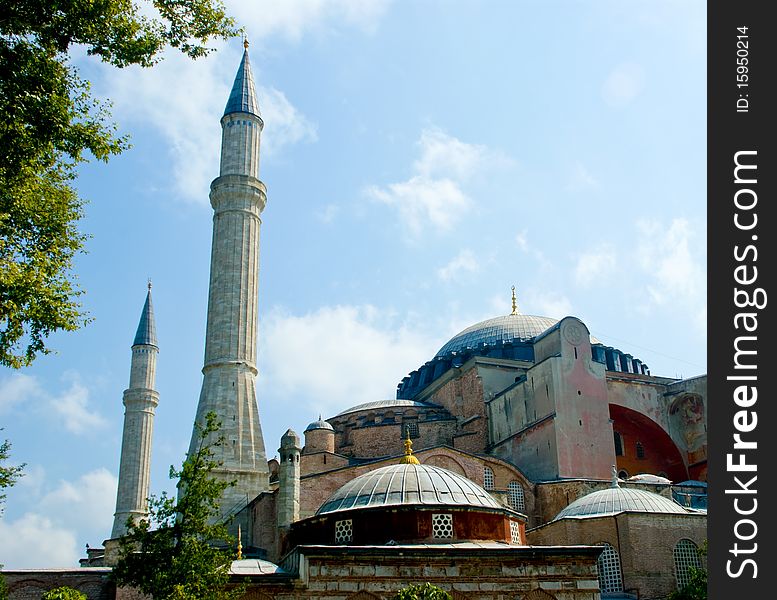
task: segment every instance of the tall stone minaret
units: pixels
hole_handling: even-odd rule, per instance
[[[269,475],[255,392],[257,341],[260,214],[266,205],[266,187],[258,178],[260,143],[263,121],[260,115],[249,61],[247,43],[221,123],[222,135],[220,174],[211,184],[210,199],[214,212],[205,354],[203,373],[204,377],[195,420],[201,424],[209,411],[215,412],[222,424],[221,433],[225,439],[224,445],[216,449],[216,459],[223,463],[213,474],[238,483],[227,490],[220,504],[223,516],[234,513],[260,493],[269,489]],[[199,434],[194,430],[189,453],[194,450]]]
[[[149,282],[147,295],[133,344],[129,385],[122,396],[125,410],[116,509],[111,538],[118,538],[126,533],[127,517],[138,519],[147,516],[147,500],[149,489],[151,449],[154,415],[159,399],[158,392],[154,390],[158,347],[151,294],[151,283]]]

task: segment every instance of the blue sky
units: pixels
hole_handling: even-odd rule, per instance
[[[287,2],[226,2],[248,33],[252,66],[265,125],[260,176],[269,189],[261,237],[259,373],[257,391],[268,457],[275,456],[281,434],[359,403],[393,397],[397,383],[465,326],[510,311],[510,286],[516,285],[521,312],[560,318],[570,313],[582,319],[597,338],[641,358],[656,376],[688,377],[706,372],[706,8],[702,1],[573,2],[300,0]],[[92,322],[80,332],[53,336],[55,353],[20,371],[0,370],[0,423],[27,475],[8,494],[0,526],[0,562],[9,567],[74,566],[87,543],[96,547],[109,534],[114,510],[123,412],[121,398],[129,377],[130,349],[150,276],[160,345],[157,380],[160,397],[154,431],[152,493],[173,488],[166,471],[185,457],[201,383],[212,213],[208,200],[209,182],[217,176],[221,117],[243,48],[236,38],[206,59],[192,63],[172,54],[154,70],[110,70],[77,55],[74,59],[100,96],[111,99],[120,131],[132,134],[133,148],[107,164],[87,164],[77,185],[89,202],[81,229],[92,236],[75,268]]]

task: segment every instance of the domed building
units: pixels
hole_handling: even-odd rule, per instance
[[[689,581],[689,567],[702,567],[703,558],[699,551],[707,537],[705,512],[685,508],[668,497],[620,483],[614,472],[611,486],[580,497],[560,511],[553,520],[527,532],[527,537],[533,544],[550,545],[559,543],[598,546],[604,549],[598,560],[598,573],[602,598],[663,598]]]
[[[513,287],[512,312],[474,324],[455,335],[430,359],[399,380],[394,398],[359,398],[336,415],[311,422],[300,436],[290,429],[281,437],[278,458],[268,460],[255,393],[257,369],[259,218],[268,198],[259,174],[259,147],[263,127],[246,48],[223,116],[221,170],[212,185],[213,241],[203,379],[196,419],[215,411],[231,444],[219,445],[214,476],[235,482],[221,500],[221,512],[242,535],[243,562],[233,566],[233,577],[251,581],[250,598],[386,598],[408,583],[437,582],[457,598],[543,600],[595,600],[601,589],[614,594],[664,594],[682,584],[684,570],[704,536],[705,514],[672,503],[673,482],[705,482],[707,467],[707,376],[685,379],[654,376],[641,358],[602,343],[574,315],[558,319],[520,313]],[[150,443],[152,410],[145,410],[141,429],[136,416],[125,422],[126,462],[135,471],[120,478],[116,519],[126,524],[126,512],[142,517],[150,456],[142,444]],[[129,396],[141,394],[154,407],[155,345],[150,338],[138,346],[132,372],[150,374]],[[116,536],[102,549],[91,549],[83,566],[109,563]],[[703,487],[682,490],[700,506]],[[611,476],[613,464],[618,478],[651,475],[621,484]],[[677,569],[667,568],[670,555]]]
[[[398,460],[367,470],[347,481],[326,498],[312,516],[292,521],[281,533],[278,565],[264,560],[257,565],[245,559],[232,563],[233,580],[247,583],[249,598],[319,598],[332,596],[364,599],[387,598],[410,582],[429,582],[448,591],[455,599],[508,597],[530,600],[591,600],[598,592],[596,560],[602,548],[582,545],[527,546],[525,535],[526,516],[498,501],[491,493],[467,477],[440,467],[422,464],[412,452],[412,440],[404,440],[405,454]],[[281,497],[285,467],[290,473],[294,468],[294,436],[287,432],[281,445],[280,488],[276,498],[278,515],[285,511],[283,504],[294,500]]]
[[[683,582],[663,562],[683,537],[697,546],[704,540],[705,512],[687,510],[672,500],[673,482],[706,477],[706,377],[682,380],[654,376],[640,358],[601,343],[577,317],[558,319],[521,314],[513,292],[513,312],[469,326],[442,345],[436,355],[398,382],[396,398],[359,403],[324,420],[320,417],[306,428],[300,451],[298,512],[291,523],[280,523],[277,515],[290,513],[282,505],[283,473],[271,482],[271,490],[258,496],[242,515],[250,531],[250,550],[275,562],[286,560],[299,548],[376,547],[435,544],[434,515],[450,514],[451,532],[461,543],[494,544],[566,547],[583,544],[609,551],[604,541],[622,555],[618,542],[632,544],[624,555],[621,581],[631,590],[671,590]],[[641,553],[640,538],[667,542],[656,569],[643,574],[628,561]],[[625,519],[655,531],[626,543],[627,528],[613,538],[610,530]],[[412,440],[416,465],[398,465],[399,449],[404,440]],[[618,477],[626,481],[612,488],[612,465]],[[428,502],[422,498],[425,484]]]

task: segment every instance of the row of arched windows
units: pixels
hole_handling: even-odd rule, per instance
[[[623,584],[620,560],[617,550],[610,543],[603,542],[597,545],[605,547],[598,560],[598,568],[600,588],[602,593],[623,592]],[[681,539],[673,549],[673,556],[675,575],[678,590],[682,588],[690,582],[690,567],[701,568],[702,564],[698,548],[694,542],[688,539]]]
[[[525,511],[525,496],[523,488],[518,481],[513,480],[508,484],[507,491],[507,497],[508,505],[515,510],[521,512]],[[484,489],[490,491],[494,491],[494,475],[493,471],[489,466],[484,466]]]

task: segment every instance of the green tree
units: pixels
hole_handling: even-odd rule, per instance
[[[412,584],[398,591],[390,600],[452,600],[452,596],[444,590],[427,582],[423,584]]]
[[[66,586],[62,586],[47,591],[42,594],[41,600],[87,600],[87,596],[83,593],[73,588]]]
[[[224,491],[235,483],[224,481],[213,476],[212,472],[219,464],[214,458],[213,448],[224,444],[223,437],[216,435],[220,428],[215,413],[207,414],[204,426],[197,425],[199,444],[193,454],[188,455],[180,470],[170,467],[170,477],[178,480],[177,487],[179,492],[176,499],[163,495],[149,499],[149,518],[135,522],[128,520],[128,534],[120,540],[120,558],[111,575],[118,585],[134,587],[155,600],[193,599],[216,600],[230,600],[242,594],[242,588],[230,588],[228,569],[234,557],[230,549],[236,541],[227,533],[226,524],[213,521],[219,517],[218,502]]]
[[[6,465],[5,462],[10,456],[10,450],[11,446],[9,440],[4,440],[0,445],[0,491],[12,486],[15,484],[19,477],[23,475],[23,470],[24,464],[18,466]],[[2,506],[6,497],[5,493],[0,493],[0,515],[2,515]]]
[[[16,0],[0,3],[0,364],[16,368],[30,364],[38,354],[48,354],[47,337],[57,330],[76,330],[88,320],[77,299],[82,294],[71,271],[74,255],[82,250],[86,237],[77,227],[85,204],[73,186],[79,164],[90,155],[105,162],[128,147],[127,138],[118,135],[106,105],[91,97],[89,83],[81,78],[69,55],[73,45],[85,49],[88,55],[119,68],[134,64],[149,68],[158,62],[165,47],[174,47],[195,60],[211,51],[206,45],[212,38],[224,39],[238,34],[233,20],[225,14],[221,0]]]

